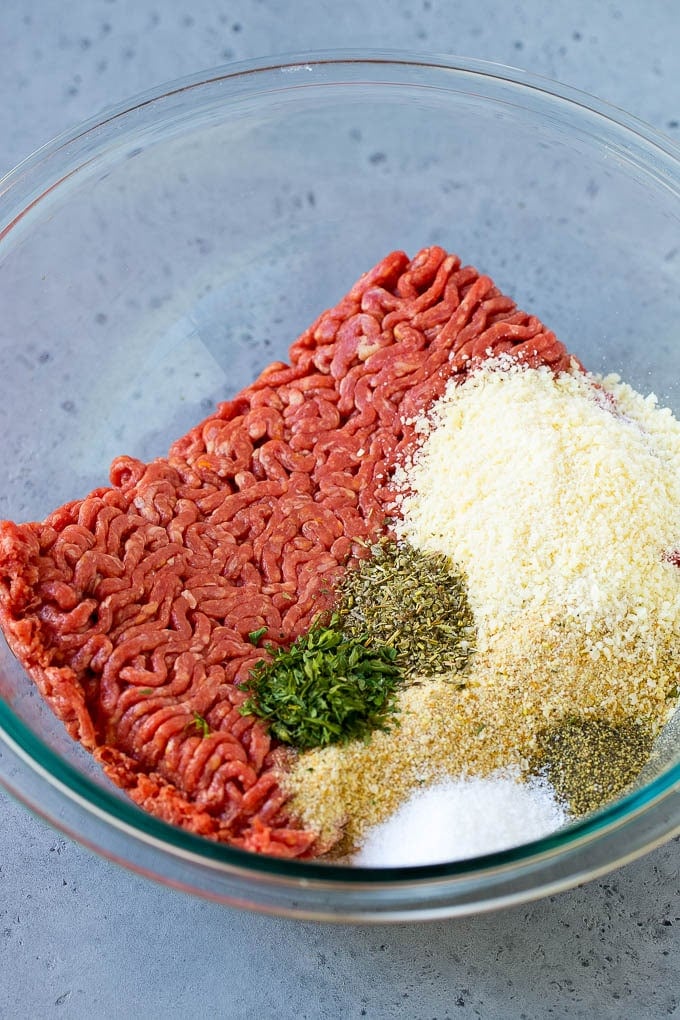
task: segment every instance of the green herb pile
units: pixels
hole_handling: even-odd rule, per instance
[[[395,689],[402,673],[395,661],[397,652],[392,646],[370,642],[365,635],[348,636],[339,627],[339,617],[335,613],[327,626],[316,624],[287,650],[275,649],[270,662],[261,661],[256,664],[249,679],[239,686],[252,694],[240,708],[242,714],[254,714],[268,721],[271,733],[281,741],[303,749],[323,747],[332,743],[367,738],[374,729],[387,729],[389,720],[396,712]]]
[[[344,632],[349,636],[368,635],[373,643],[394,646],[405,678],[428,677],[464,669],[474,648],[475,636],[474,618],[467,601],[465,580],[445,555],[421,552],[408,545],[385,540],[372,547],[372,556],[346,575],[339,589],[339,612]]]

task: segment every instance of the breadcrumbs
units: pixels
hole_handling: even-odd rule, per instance
[[[493,647],[478,653],[468,672],[406,688],[400,695],[399,725],[387,733],[375,732],[369,744],[358,742],[311,751],[300,756],[286,782],[294,795],[293,807],[306,823],[328,836],[344,825],[345,837],[340,850],[347,853],[360,844],[365,830],[386,819],[414,790],[457,774],[487,775],[504,766],[516,766],[525,772],[538,749],[538,735],[575,711],[582,717],[604,719],[615,725],[631,718],[657,731],[675,706],[675,663],[680,650],[678,639],[662,648],[655,664],[649,662],[643,649],[636,658],[614,659],[606,668],[589,653],[590,637],[564,627],[546,627],[541,618],[526,618],[496,634]]]

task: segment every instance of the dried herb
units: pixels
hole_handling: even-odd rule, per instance
[[[598,808],[613,798],[634,780],[648,760],[651,752],[653,738],[651,728],[630,718],[616,725],[597,718],[581,718],[569,716],[556,725],[538,734],[538,749],[532,763],[532,770],[545,774],[558,794],[567,803],[573,815],[583,815]]]
[[[279,648],[273,651],[271,661],[260,661],[255,665],[248,680],[239,686],[252,694],[240,708],[242,714],[254,714],[268,721],[273,736],[302,750],[355,739],[366,739],[374,729],[386,729],[391,716],[396,712],[395,689],[402,673],[395,662],[396,652],[392,646],[371,644],[364,635],[350,638],[340,630],[338,616],[333,614],[327,626],[316,624],[287,650]]]
[[[268,628],[264,626],[248,633],[248,639],[253,645],[257,646],[260,640],[267,632]]]
[[[345,633],[352,637],[367,633],[373,642],[395,646],[405,678],[426,677],[464,669],[474,648],[475,631],[473,614],[468,604],[464,577],[444,554],[422,552],[407,544],[384,540],[371,548],[371,558],[361,561],[357,568],[347,573],[338,590],[338,610]]]
[[[211,733],[210,726],[206,719],[199,714],[198,712],[194,711],[191,725],[193,725],[200,735],[205,738]]]

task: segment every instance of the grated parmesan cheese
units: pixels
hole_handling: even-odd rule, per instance
[[[639,653],[641,641],[651,656],[680,623],[680,570],[663,556],[680,546],[680,425],[667,410],[658,409],[655,397],[643,397],[611,375],[599,381],[580,372],[553,375],[547,368],[506,367],[489,361],[461,386],[450,385],[428,418],[418,422],[426,437],[410,463],[396,472],[395,483],[408,491],[398,500],[403,519],[397,530],[417,548],[447,553],[467,574],[469,599],[478,626],[480,647],[521,614],[543,617],[546,625],[567,618],[593,637],[588,651],[598,659]]]

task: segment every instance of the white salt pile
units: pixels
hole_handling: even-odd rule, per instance
[[[498,851],[523,844],[551,833],[567,821],[566,811],[556,798],[554,790],[545,780],[534,778],[527,782],[521,782],[516,771],[501,770],[487,777],[471,777],[446,780],[414,794],[388,819],[367,832],[362,848],[353,858],[353,864],[366,867],[403,867],[456,861]]]

